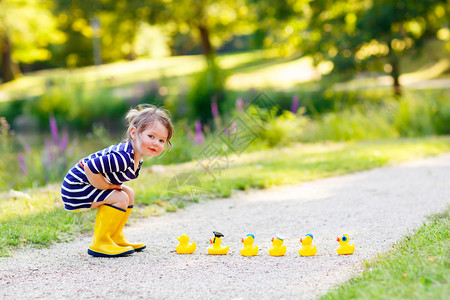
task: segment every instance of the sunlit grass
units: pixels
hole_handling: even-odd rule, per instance
[[[93,88],[97,86],[100,81],[103,85],[112,87],[167,78],[177,81],[177,78],[181,78],[192,75],[203,70],[206,66],[206,62],[203,55],[190,55],[188,56],[179,56],[150,59],[140,59],[133,61],[125,61],[97,66],[91,66],[74,69],[56,69],[40,71],[28,74],[13,81],[0,85],[0,101],[9,99],[19,95],[29,97],[41,95],[45,92],[46,82],[50,80],[57,82],[62,80],[69,81],[73,84],[82,84],[87,88]],[[224,70],[230,70],[248,64],[254,63],[259,64],[266,60],[275,58],[267,51],[258,50],[244,53],[222,54],[218,56],[217,61]]]
[[[395,245],[393,251],[380,256],[377,260],[366,263],[365,270],[361,276],[353,279],[325,295],[320,299],[448,299],[450,282],[450,276],[448,270],[450,264],[449,221],[449,207],[445,212],[432,217],[428,223],[423,225],[415,234],[409,235]]]
[[[175,174],[190,172],[198,178],[206,195],[222,197],[231,195],[234,189],[246,190],[253,188],[264,188],[276,185],[297,184],[306,181],[369,169],[391,163],[409,160],[450,151],[450,138],[409,139],[386,141],[351,143],[310,144],[299,144],[294,147],[268,150],[242,155],[241,157],[233,156],[221,159],[220,165],[222,170],[215,170],[212,174],[205,173],[204,169],[192,163],[188,169],[156,175],[146,173],[135,187],[137,191],[141,189],[146,191],[146,186],[141,182],[155,182],[157,176],[160,182],[166,182],[166,187]],[[170,198],[167,192],[159,195],[165,198]],[[164,184],[158,184],[158,191],[164,188]],[[139,200],[149,204],[148,198]]]
[[[92,66],[75,69],[59,69],[36,72],[0,86],[0,92],[3,96],[0,95],[0,100],[6,100],[17,95],[25,94],[29,97],[44,94],[46,81],[52,80],[56,82],[61,81],[69,81],[73,84],[82,84],[87,88],[94,88],[100,81],[105,86],[113,87],[132,83],[143,82],[159,79],[166,77],[189,75],[202,70],[206,65],[204,59],[199,55],[193,56],[181,56],[153,59],[141,59],[130,62],[120,62],[98,66]]]
[[[414,87],[414,83],[439,77],[445,73],[446,71],[450,69],[450,58],[443,58],[439,60],[434,62],[429,62],[426,66],[419,69],[413,72],[407,73],[402,74],[399,79],[401,85],[408,87]],[[357,78],[344,83],[341,83],[334,86],[335,90],[353,90],[374,88],[378,88],[383,87],[390,88],[393,83],[393,78],[388,75],[383,75],[370,78]]]
[[[20,196],[16,196],[7,192],[0,195],[0,205],[1,209],[0,218],[0,222],[6,221],[12,219],[22,218],[29,215],[51,210],[57,207],[62,207],[59,192],[59,185],[50,185],[47,187],[33,190],[33,197],[26,197],[26,195]]]
[[[230,89],[242,89],[255,88],[262,89],[266,88],[281,89],[291,88],[296,84],[320,79],[320,74],[313,65],[312,58],[308,57],[304,57],[285,62],[280,62],[274,65],[262,66],[256,66],[230,76],[227,82],[227,87]]]
[[[450,58],[443,58],[431,65],[413,72],[405,74],[402,76],[400,76],[400,83],[404,85],[408,85],[418,81],[430,79],[435,78],[446,72],[446,71],[450,69]]]
[[[292,147],[268,150],[228,157],[229,165],[222,165],[222,170],[216,170],[212,172],[215,178],[208,174],[195,162],[169,166],[161,173],[153,173],[150,168],[143,169],[138,180],[128,183],[136,191],[136,212],[134,216],[160,215],[164,210],[171,212],[197,201],[220,197],[230,197],[234,190],[260,189],[276,185],[297,184],[311,180],[369,169],[385,165],[442,153],[450,151],[450,137],[431,138],[388,140],[372,142],[342,143],[298,144]],[[7,256],[11,250],[27,245],[47,246],[56,241],[61,241],[77,234],[91,230],[96,212],[71,213],[64,211],[59,195],[59,183],[43,188],[25,191],[30,195],[30,199],[25,198],[13,199],[6,193],[0,195],[0,256]],[[168,185],[174,177],[181,174],[187,174],[198,179],[199,186],[194,186],[197,193],[193,195],[192,188],[183,185],[175,190],[173,185]]]
[[[0,85],[0,101],[18,98],[24,98],[42,95],[45,91],[48,80],[59,81],[69,81],[74,84],[82,84],[88,89],[97,87],[100,81],[104,87],[119,87],[154,80],[163,80],[165,85],[177,88],[180,84],[191,85],[192,76],[205,68],[206,64],[203,55],[190,55],[148,59],[140,59],[133,61],[125,61],[97,66],[92,66],[73,69],[59,69],[45,70],[31,73],[11,82]],[[243,53],[219,54],[217,60],[220,66],[230,75],[226,83],[227,88],[234,90],[246,90],[251,88],[264,89],[289,89],[300,83],[312,81],[320,79],[320,72],[313,65],[311,58],[305,57],[292,60],[278,57],[274,51],[268,50],[257,50]],[[401,83],[407,85],[419,81],[439,77],[449,69],[450,59],[446,53],[440,50],[442,46],[437,40],[426,45],[424,51],[427,55],[415,55],[402,58],[402,70]],[[354,90],[364,88],[377,88],[384,87],[389,88],[392,84],[392,78],[387,75],[381,76],[357,78],[344,84],[336,85],[336,89]]]

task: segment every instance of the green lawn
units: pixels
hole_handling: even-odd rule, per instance
[[[389,140],[371,142],[304,144],[298,144],[292,147],[267,150],[221,158],[221,170],[211,171],[215,179],[194,162],[179,165],[167,166],[163,173],[151,172],[150,168],[143,169],[139,179],[128,184],[136,191],[136,216],[140,217],[172,211],[203,199],[209,199],[217,197],[228,197],[232,195],[233,190],[244,190],[254,188],[266,188],[274,185],[297,184],[305,181],[359,171],[442,153],[450,152],[450,137]],[[93,228],[95,211],[84,212],[79,214],[64,211],[59,194],[59,185],[55,184],[44,188],[29,190],[30,198],[10,199],[7,193],[0,196],[0,256],[8,256],[11,250],[24,246],[48,246],[55,242],[67,240],[81,233],[89,232]],[[174,186],[169,184],[177,174],[180,179],[198,178],[189,185]]]
[[[431,217],[428,223],[424,224],[415,234],[409,235],[395,245],[393,250],[380,256],[377,260],[366,263],[365,270],[361,276],[352,279],[338,288],[320,298],[324,300],[329,299],[449,299],[450,291],[450,250],[449,217],[450,207],[445,212]]]
[[[204,70],[206,62],[202,55],[191,55],[189,56],[179,56],[151,59],[140,59],[133,61],[112,63],[99,66],[92,66],[73,69],[57,69],[38,71],[24,76],[13,81],[0,85],[0,101],[18,98],[24,98],[42,95],[45,91],[46,81],[63,82],[69,82],[73,85],[81,85],[89,89],[95,89],[101,81],[103,87],[120,87],[141,82],[148,82],[152,80],[158,80],[171,87],[177,87],[181,82],[188,83],[194,74]],[[248,69],[255,70],[286,61],[286,59],[277,58],[273,52],[259,50],[243,53],[221,54],[216,58],[221,68],[227,73],[244,72]]]
[[[132,84],[157,80],[174,93],[178,93],[180,86],[192,84],[192,76],[205,68],[205,58],[201,55],[190,55],[138,60],[112,63],[99,66],[92,66],[73,69],[56,69],[39,71],[28,74],[11,82],[0,85],[0,101],[19,98],[25,98],[42,95],[45,91],[46,82],[50,80],[57,82],[69,82],[73,85],[81,85],[88,89],[95,89],[100,83],[107,88],[125,87]],[[228,76],[226,84],[228,90],[247,90],[251,88],[280,90],[293,89],[299,84],[320,79],[320,74],[329,72],[327,64],[323,64],[318,67],[314,66],[311,57],[291,58],[280,58],[274,50],[257,50],[241,53],[234,53],[218,54],[217,61]],[[401,80],[404,84],[439,77],[449,69],[450,59],[442,41],[433,41],[427,44],[424,51],[428,55],[416,56],[408,56],[403,58],[401,64],[402,75]],[[391,86],[387,75],[381,76],[355,79],[344,84],[336,85],[337,89],[355,89],[371,87],[375,88],[386,85]]]

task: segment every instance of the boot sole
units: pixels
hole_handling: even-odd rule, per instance
[[[138,252],[139,252],[146,248],[146,246],[141,247],[136,249],[133,249]]]
[[[90,249],[88,249],[88,254],[93,256],[96,257],[119,257],[129,255],[135,252],[135,250],[130,250],[122,253],[116,254],[112,254],[114,255],[98,252],[94,251]]]

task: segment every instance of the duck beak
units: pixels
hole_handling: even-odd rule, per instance
[[[242,244],[244,241],[243,237],[241,240]]]
[[[208,240],[210,241],[210,244],[212,244],[212,239]]]
[[[338,236],[337,239],[338,243],[340,240],[340,238]]]
[[[300,242],[302,243],[302,238],[300,238]]]
[[[274,239],[273,236],[271,240],[273,243]]]

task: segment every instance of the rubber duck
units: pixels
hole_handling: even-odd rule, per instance
[[[355,245],[352,243],[353,244],[349,245],[349,238],[347,234],[344,234],[341,238],[337,237],[337,241],[338,241],[340,245],[337,250],[337,253],[340,255],[348,255],[353,254],[353,253],[355,249]]]
[[[286,252],[286,248],[287,249],[285,245],[283,245],[283,238],[282,238],[279,236],[276,237],[271,239],[272,243],[272,247],[269,250],[269,254],[272,256],[284,256]]]
[[[259,249],[257,245],[253,245],[254,241],[254,235],[252,234],[247,234],[247,236],[246,237],[242,239],[242,241],[244,245],[240,252],[242,256],[256,256],[258,253]]]
[[[299,251],[299,255],[302,256],[313,256],[317,253],[317,249],[316,245],[312,246],[313,236],[312,234],[305,234],[307,235],[303,238],[300,238],[300,242],[302,243],[302,246]]]
[[[210,243],[213,245],[208,248],[208,254],[213,255],[225,255],[227,254],[229,249],[229,245],[225,247],[221,246],[221,238],[225,236],[223,234],[219,232],[213,231],[214,237],[214,238],[212,241],[210,238]]]
[[[195,242],[191,243],[189,243],[189,236],[185,234],[180,235],[182,236],[177,237],[177,239],[180,243],[179,244],[176,248],[176,252],[180,254],[192,254],[196,249],[196,244]]]

